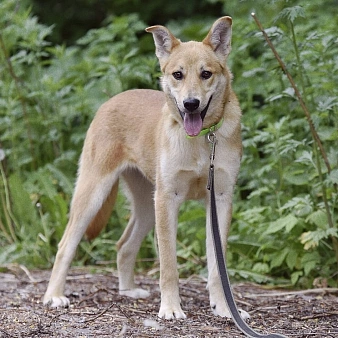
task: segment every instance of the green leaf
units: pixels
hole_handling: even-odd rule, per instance
[[[265,234],[270,234],[275,233],[284,229],[286,233],[290,232],[294,226],[298,223],[298,220],[294,215],[290,214],[286,216],[281,218],[274,222],[272,222],[266,231]]]
[[[280,209],[282,211],[287,210],[292,213],[298,217],[303,217],[309,215],[313,210],[313,203],[311,199],[311,196],[307,195],[300,197],[295,197],[285,203]]]
[[[288,266],[291,271],[293,270],[297,263],[298,257],[298,252],[296,250],[292,249],[290,249],[286,257],[286,262]]]
[[[333,141],[338,139],[338,130],[334,127],[324,127],[326,128],[321,128],[318,132],[318,134],[321,140],[324,141]]]
[[[270,263],[270,267],[272,270],[272,268],[281,266],[284,261],[286,257],[289,252],[289,248],[286,247],[280,251],[278,251],[271,255],[272,258]]]
[[[300,241],[304,246],[304,250],[308,250],[312,248],[316,248],[319,244],[320,241],[327,238],[331,236],[336,237],[338,237],[338,228],[329,228],[327,229],[319,229],[314,231],[310,231],[302,233],[300,237]]]
[[[268,187],[262,187],[258,189],[257,189],[250,193],[250,195],[246,198],[251,199],[254,197],[263,195],[270,191]]]
[[[0,251],[0,265],[5,265],[13,261],[13,257],[15,257],[15,254],[17,250],[17,246],[15,243],[7,246]]]
[[[282,10],[278,15],[275,20],[276,21],[286,18],[289,20],[293,23],[297,18],[302,17],[300,18],[305,18],[305,12],[302,6],[295,6],[293,7],[288,7]]]
[[[306,219],[306,222],[309,222],[313,224],[322,229],[327,229],[328,227],[328,221],[327,214],[322,210],[317,210],[309,215]]]
[[[252,271],[237,269],[230,268],[229,270],[229,274],[232,276],[236,275],[237,274],[242,278],[247,279],[251,279],[258,283],[265,283],[270,281],[271,283],[273,280],[273,278],[263,274],[252,272]]]
[[[320,256],[318,252],[316,251],[313,252],[305,253],[301,260],[302,265],[304,270],[304,275],[307,276],[320,262]]]
[[[17,219],[18,219],[20,224],[27,223],[31,225],[37,223],[38,221],[37,215],[35,207],[32,202],[28,193],[24,188],[23,183],[18,174],[12,174],[9,179],[9,183],[11,198],[13,205],[13,210]]]
[[[41,194],[43,194],[47,196],[48,198],[52,200],[57,194],[57,191],[52,178],[50,174],[44,170],[40,170],[40,172],[38,176],[38,181],[41,185],[42,189],[41,190]]]
[[[285,180],[292,184],[301,186],[302,185],[308,185],[309,183],[309,174],[305,172],[303,171],[305,170],[295,170],[293,171],[286,171],[283,176]]]
[[[258,206],[250,209],[248,209],[240,213],[240,216],[247,222],[251,224],[256,224],[261,223],[264,219],[264,212],[269,208],[262,206],[263,207]]]
[[[291,275],[291,281],[292,285],[295,285],[297,282],[299,278],[299,277],[303,276],[303,271],[295,271],[297,272],[293,272]]]
[[[330,110],[334,107],[338,105],[338,102],[337,97],[324,97],[323,99],[319,101],[317,108],[320,111],[325,111]]]
[[[59,183],[67,194],[72,194],[73,189],[73,185],[71,181],[63,172],[53,165],[49,164],[47,164],[46,167],[53,175],[54,173],[54,177],[58,179]]]
[[[301,155],[297,158],[296,162],[302,163],[307,165],[310,164],[315,168],[316,168],[316,166],[313,159],[313,153],[309,151],[303,151]]]
[[[270,272],[269,265],[267,263],[263,263],[259,262],[255,264],[252,269],[253,272],[265,274],[265,273],[269,273]]]
[[[335,169],[331,171],[329,175],[329,179],[331,183],[336,184],[338,184],[338,169]]]

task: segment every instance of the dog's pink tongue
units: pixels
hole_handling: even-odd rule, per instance
[[[196,113],[194,114],[190,114],[186,113],[184,116],[184,128],[186,132],[189,136],[197,136],[200,132],[202,128],[202,124],[203,122],[201,117],[200,114]]]

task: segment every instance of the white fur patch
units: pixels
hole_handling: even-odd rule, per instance
[[[68,307],[70,304],[70,302],[68,298],[64,296],[59,296],[61,297],[52,297],[46,300],[44,300],[44,305],[46,305],[52,308],[57,308]]]
[[[180,319],[185,319],[186,317],[185,313],[184,313],[180,307],[174,308],[175,307],[170,307],[162,306],[162,304],[158,315],[159,317],[167,320]]]
[[[146,298],[150,296],[150,293],[146,290],[139,288],[134,288],[136,289],[124,290],[120,290],[119,293],[120,295],[125,296],[126,296],[137,299],[140,298]]]

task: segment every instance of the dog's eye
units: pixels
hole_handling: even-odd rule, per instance
[[[202,71],[201,75],[202,79],[206,79],[205,80],[210,78],[212,75],[213,74],[209,71]]]
[[[179,71],[177,72],[175,72],[172,74],[175,79],[178,80],[182,80],[183,78],[183,73]]]

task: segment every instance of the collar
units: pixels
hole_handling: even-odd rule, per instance
[[[218,123],[213,125],[208,128],[203,128],[199,134],[195,136],[192,136],[186,135],[186,138],[191,139],[196,137],[203,136],[209,133],[210,132],[214,132],[219,129],[222,125],[224,121],[224,118],[222,118]]]

